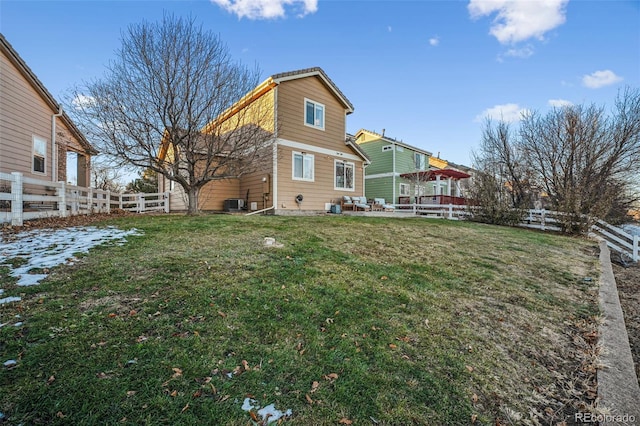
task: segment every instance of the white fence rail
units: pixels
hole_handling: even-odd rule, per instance
[[[444,218],[454,220],[465,219],[469,214],[468,207],[464,205],[444,204],[395,204],[395,211],[402,213],[412,213],[423,216]]]
[[[590,229],[589,236],[605,240],[609,248],[629,257],[629,258],[637,263],[640,258],[639,250],[640,240],[640,236],[631,234],[620,228],[611,225],[599,219]]]
[[[169,192],[150,194],[143,193],[135,194],[114,193],[97,189],[74,186],[61,182],[53,182],[25,177],[20,173],[15,172],[10,174],[0,172],[0,223],[10,222],[13,226],[21,226],[25,220],[49,217],[66,217],[70,215],[101,213],[109,213],[113,209],[120,209],[140,213],[151,211],[160,211],[169,212]]]

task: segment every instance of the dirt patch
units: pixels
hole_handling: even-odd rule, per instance
[[[617,263],[613,263],[613,270],[616,280],[617,287],[624,316],[625,322],[635,366],[636,376],[640,378],[640,263],[633,264],[625,268]],[[612,254],[612,261],[615,262],[616,258]]]

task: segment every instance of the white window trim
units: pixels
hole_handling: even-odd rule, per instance
[[[305,153],[296,151],[292,151],[292,180],[300,181],[315,182],[315,159],[313,154]],[[295,176],[295,156],[300,154],[303,158],[303,168],[304,166],[304,158],[307,157],[311,158],[312,169],[311,172],[311,177],[310,179],[302,177],[302,178]],[[304,174],[304,168],[303,170],[303,176]]]
[[[382,150],[383,152],[388,151],[392,151],[393,149],[393,145],[384,145],[386,146],[382,146]]]
[[[326,115],[326,108],[324,104],[320,103],[308,98],[304,98],[304,125],[315,129],[325,131]],[[314,112],[315,110],[315,106],[321,106],[322,108],[323,113],[322,126],[316,126],[315,124],[313,125],[307,123],[307,102],[314,104]]]
[[[410,184],[402,183],[400,183],[399,186],[399,195],[402,196],[410,196]],[[406,191],[401,190],[404,188],[408,188],[407,189]]]
[[[355,175],[356,170],[355,163],[351,162],[342,161],[342,160],[335,159],[334,162],[334,190],[346,191],[355,192],[356,174]],[[338,187],[336,184],[336,168],[338,163],[351,166],[353,171],[353,187],[351,188],[342,187]]]
[[[47,157],[48,143],[47,139],[32,134],[32,145],[31,168],[31,172],[35,174],[42,175],[47,175]],[[44,141],[45,150],[43,159],[44,167],[44,172],[36,171],[34,167],[34,160],[36,156],[36,152],[35,147],[36,140]]]

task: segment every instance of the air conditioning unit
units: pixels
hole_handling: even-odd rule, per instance
[[[228,212],[235,211],[239,211],[244,209],[245,207],[245,200],[243,199],[226,199],[224,202],[224,211]]]

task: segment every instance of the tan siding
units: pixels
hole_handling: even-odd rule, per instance
[[[3,53],[0,58],[0,172],[21,172],[28,176],[45,180],[50,179],[52,168],[51,141],[51,110],[41,97]],[[32,141],[34,135],[41,137],[47,141],[47,153],[46,174],[32,174]]]
[[[273,201],[272,178],[272,149],[270,146],[265,152],[260,154],[261,163],[255,172],[243,176],[240,183],[240,192],[241,198],[245,198],[248,190],[249,194],[249,205],[247,206],[250,210],[252,201],[257,203],[257,210],[265,209],[272,206]]]
[[[297,181],[292,179],[292,154],[294,149],[283,146],[278,146],[278,202],[276,208],[283,210],[306,210],[323,211],[326,203],[337,203],[342,195],[359,196],[364,195],[363,180],[363,161],[355,161],[355,191],[334,190],[334,159],[342,160],[342,158],[310,151],[309,153],[314,155],[314,182]],[[295,201],[297,194],[302,194],[304,198],[303,202],[299,205]]]
[[[199,199],[199,207],[201,210],[218,211],[222,211],[224,207],[224,200],[231,198],[244,198],[244,196],[240,196],[239,183],[238,179],[229,179],[210,182],[201,189]]]
[[[341,151],[345,151],[345,108],[316,76],[283,82],[278,87],[278,137],[286,139],[311,144]],[[325,108],[325,127],[324,131],[304,125],[304,98],[324,104]]]

